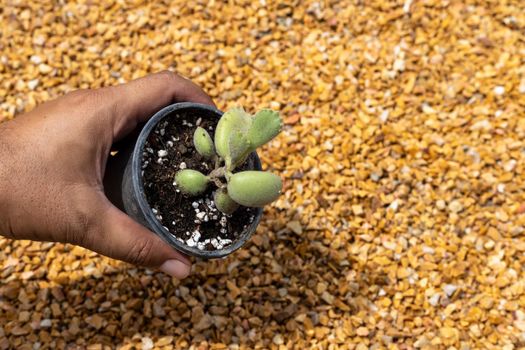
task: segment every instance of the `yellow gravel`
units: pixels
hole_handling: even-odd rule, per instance
[[[525,346],[525,14],[524,0],[288,1],[98,1],[30,1],[0,0],[0,120],[7,119],[72,89],[112,85],[164,69],[174,69],[203,86],[223,109],[241,104],[251,111],[266,107],[282,110],[286,124],[283,134],[262,151],[263,163],[286,178],[285,194],[267,210],[257,234],[249,245],[226,260],[196,263],[191,277],[179,283],[160,273],[112,261],[85,250],[67,245],[0,239],[0,348],[33,349],[359,349],[517,349]]]

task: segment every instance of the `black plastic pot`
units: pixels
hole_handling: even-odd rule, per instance
[[[177,240],[155,217],[145,195],[141,173],[142,157],[144,145],[150,133],[161,120],[173,113],[192,113],[204,119],[209,118],[217,120],[222,116],[222,112],[208,105],[192,103],[177,103],[166,107],[159,111],[145,124],[137,138],[128,142],[124,149],[120,150],[108,166],[105,181],[106,193],[113,203],[137,221],[147,227],[174,248],[191,256],[207,259],[220,258],[230,254],[244,245],[256,229],[261,219],[263,210],[258,207],[253,221],[249,227],[241,234],[239,238],[230,245],[222,249],[212,251],[200,250],[196,247],[190,247]],[[260,158],[253,152],[248,159],[250,169],[261,170]]]

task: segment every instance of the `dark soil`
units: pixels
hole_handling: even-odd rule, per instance
[[[174,182],[174,178],[177,171],[184,168],[192,169],[207,174],[214,169],[214,162],[207,160],[197,153],[193,145],[193,134],[197,126],[203,127],[213,136],[217,120],[201,119],[198,115],[172,114],[163,119],[149,136],[145,144],[142,162],[144,187],[147,200],[157,218],[165,228],[184,244],[203,250],[214,250],[224,248],[236,240],[244,230],[254,220],[255,208],[240,207],[230,216],[223,214],[216,209],[213,203],[213,193],[215,186],[210,184],[206,193],[197,197],[190,197],[182,194]],[[238,171],[248,169],[245,163]]]

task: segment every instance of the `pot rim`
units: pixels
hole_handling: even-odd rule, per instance
[[[150,229],[159,236],[172,247],[189,255],[206,259],[219,258],[224,257],[232,253],[244,245],[255,231],[261,220],[263,209],[257,207],[253,222],[241,234],[239,238],[230,245],[219,250],[207,251],[209,250],[200,250],[196,247],[190,247],[178,240],[174,235],[164,228],[162,224],[157,220],[148,202],[145,194],[143,181],[141,173],[142,156],[146,140],[158,123],[166,117],[175,112],[187,109],[201,109],[216,115],[218,120],[222,116],[223,112],[211,106],[203,104],[188,102],[182,102],[169,105],[165,107],[156,113],[150,118],[141,131],[138,138],[132,154],[131,173],[133,191],[139,206]],[[260,159],[255,151],[249,156],[254,160],[254,170],[261,170],[261,166]]]

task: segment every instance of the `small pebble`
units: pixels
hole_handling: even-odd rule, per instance
[[[446,284],[443,288],[443,290],[448,297],[451,297],[457,289],[457,286],[452,284]]]
[[[504,86],[498,86],[494,87],[494,94],[500,96],[504,94],[505,93],[505,89]]]
[[[194,231],[192,235],[193,240],[197,242],[198,242],[201,236],[201,233],[198,231]]]
[[[458,213],[462,211],[463,209],[463,207],[460,201],[458,200],[454,200],[448,205],[448,209],[453,213]]]
[[[150,350],[154,348],[154,343],[152,339],[148,337],[143,337],[141,340],[142,350]]]
[[[439,304],[440,296],[441,295],[437,294],[438,293],[434,294],[430,297],[429,302],[431,306],[437,306]]]
[[[427,246],[423,246],[422,248],[422,252],[426,254],[434,254],[435,252],[436,251],[432,248]]]
[[[39,83],[39,79],[33,79],[29,81],[28,81],[27,85],[30,90],[34,90],[38,85]]]
[[[510,172],[514,170],[517,163],[518,162],[514,159],[512,159],[505,163],[504,168],[505,171]]]
[[[40,321],[40,327],[43,328],[48,328],[52,326],[52,323],[51,319],[42,319],[44,320]]]

